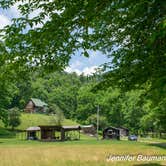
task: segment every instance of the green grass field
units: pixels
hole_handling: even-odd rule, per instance
[[[0,122],[0,166],[111,166],[131,166],[135,165],[139,166],[143,165],[152,166],[166,165],[166,161],[136,161],[136,159],[133,161],[108,161],[107,159],[109,155],[132,155],[136,157],[140,154],[145,155],[166,155],[166,140],[147,138],[141,139],[137,142],[132,142],[125,140],[119,141],[107,140],[101,140],[97,141],[96,138],[81,134],[81,139],[78,141],[54,142],[49,142],[31,141],[25,140],[25,137],[20,137],[20,134],[16,134],[4,128]],[[20,129],[24,130],[30,126],[46,125],[50,125],[50,120],[49,116],[40,114],[22,114],[21,118],[22,124],[16,129]],[[77,125],[77,123],[70,120],[65,119],[62,125]]]
[[[0,139],[0,166],[31,166],[29,165],[38,166],[110,166],[108,165],[124,166],[139,165],[146,164],[150,166],[152,165],[166,165],[166,161],[153,161],[149,162],[149,161],[145,162],[139,161],[107,161],[107,155],[132,155],[136,156],[140,154],[145,155],[166,155],[166,149],[165,143],[161,143],[155,144],[138,142],[120,141],[109,141],[111,140],[106,141],[102,140],[98,141],[94,138],[88,139],[90,138],[83,136],[80,141],[53,142],[28,141],[24,140],[14,139]]]
[[[34,114],[22,113],[21,116],[21,125],[16,128],[17,129],[21,129],[25,130],[27,128],[31,126],[46,125],[51,125],[50,116],[43,114]],[[64,119],[63,124],[64,125],[77,125],[77,123],[73,121],[68,119]],[[3,126],[3,124],[0,120],[0,126]]]

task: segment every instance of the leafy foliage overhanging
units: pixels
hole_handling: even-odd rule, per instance
[[[100,50],[107,54],[111,57],[111,65],[106,65],[112,70],[106,76],[105,84],[108,85],[114,81],[122,87],[129,89],[142,84],[148,81],[152,84],[152,88],[159,88],[162,92],[165,87],[166,78],[165,73],[166,75],[166,49],[165,45],[166,39],[166,3],[162,0],[152,0],[148,1],[144,0],[139,1],[127,0],[67,0],[69,1],[63,0],[9,0],[11,1],[2,0],[0,4],[2,8],[8,8],[16,3],[20,4],[18,8],[22,14],[21,18],[13,19],[13,24],[5,28],[4,42],[4,46],[1,53],[5,60],[7,59],[15,64],[41,65],[50,70],[55,70],[64,68],[68,63],[70,58],[77,50],[81,50],[83,55],[88,56],[88,50]],[[38,16],[32,17],[30,14],[35,11],[39,12]]]

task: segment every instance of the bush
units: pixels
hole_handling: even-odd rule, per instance
[[[0,128],[0,138],[11,138],[15,136],[15,133],[8,130],[4,128]]]
[[[8,126],[11,126],[12,128],[12,130],[15,130],[13,129],[21,124],[20,115],[21,115],[18,109],[19,108],[13,108],[9,110],[8,119]]]
[[[108,122],[106,118],[107,117],[101,116],[99,116],[99,129],[101,130],[108,126]],[[97,116],[98,115],[94,114],[90,116],[89,116],[87,120],[88,124],[93,124],[96,128],[97,124]]]

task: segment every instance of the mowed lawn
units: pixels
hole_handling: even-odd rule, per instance
[[[150,166],[161,165],[166,165],[166,161],[162,161],[142,162],[134,161],[130,162],[130,161],[117,162],[107,161],[107,155],[136,155],[140,154],[145,155],[166,155],[166,147],[164,142],[156,144],[141,142],[117,141],[104,141],[102,140],[98,141],[93,138],[90,138],[83,136],[80,141],[53,142],[28,141],[24,140],[14,139],[0,139],[0,166],[107,166],[111,165],[121,166],[140,165],[145,164]]]

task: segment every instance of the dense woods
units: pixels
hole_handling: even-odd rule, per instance
[[[100,105],[100,130],[109,125],[116,126],[124,126],[130,129],[132,133],[140,134],[140,133],[144,134],[148,132],[165,132],[165,124],[164,120],[166,115],[165,114],[164,100],[159,103],[158,105],[154,106],[152,100],[148,97],[147,92],[147,88],[139,90],[133,90],[124,92],[117,88],[110,87],[106,89],[102,90],[100,89],[96,90],[96,88],[101,81],[102,81],[102,77],[97,75],[93,76],[79,76],[75,73],[57,72],[52,73],[41,76],[39,72],[34,73],[29,75],[29,79],[22,80],[15,83],[11,83],[8,89],[10,93],[5,95],[4,101],[8,102],[8,106],[4,107],[4,114],[9,108],[18,107],[22,112],[28,100],[32,97],[39,98],[46,102],[50,105],[50,109],[56,106],[61,110],[62,110],[66,118],[75,120],[81,124],[94,124],[96,127],[96,120],[97,106]],[[12,97],[11,94],[15,94]]]

